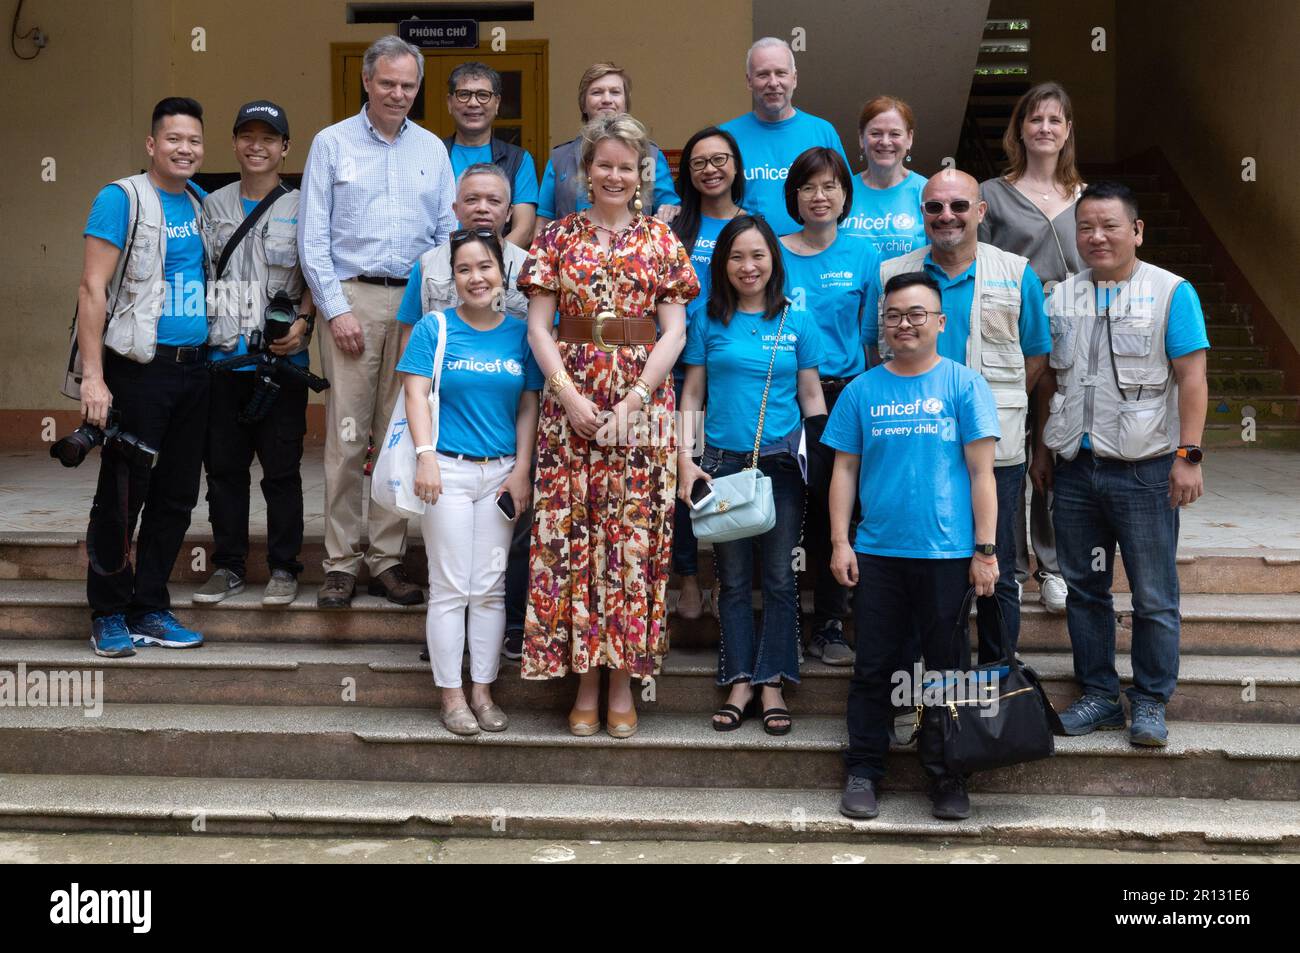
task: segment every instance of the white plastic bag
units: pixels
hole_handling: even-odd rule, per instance
[[[423,515],[426,503],[415,494],[415,483],[417,460],[414,441],[408,426],[404,386],[399,391],[372,473],[371,492],[372,501],[386,508],[408,515]],[[433,312],[438,322],[439,331],[434,362],[434,377],[428,400],[431,419],[430,444],[436,447],[438,440],[440,399],[439,392],[446,340],[446,322],[442,311]]]

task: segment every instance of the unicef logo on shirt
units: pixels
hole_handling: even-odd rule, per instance
[[[907,213],[894,214],[894,223],[897,228],[904,230],[910,230],[915,226],[916,222],[915,217]]]
[[[508,359],[504,361],[504,368],[507,373],[513,376],[523,376],[523,369],[520,363],[512,359]]]
[[[943,403],[939,398],[931,397],[924,400],[922,404],[922,408],[926,413],[933,414],[940,414],[943,410]]]

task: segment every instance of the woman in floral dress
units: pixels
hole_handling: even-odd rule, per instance
[[[673,387],[670,372],[685,342],[685,304],[698,294],[698,283],[684,247],[665,223],[642,214],[641,171],[649,148],[645,128],[628,114],[596,118],[583,129],[582,167],[592,207],[552,222],[536,239],[518,285],[529,297],[529,343],[547,381],[539,425],[535,512],[530,562],[530,596],[525,627],[522,673],[527,680],[579,675],[579,691],[568,721],[574,735],[591,735],[599,730],[600,670],[610,670],[606,728],[615,737],[630,737],[637,723],[629,678],[653,678],[667,650],[666,589],[669,576],[676,472]]]

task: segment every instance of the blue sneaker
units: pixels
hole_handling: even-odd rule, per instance
[[[1088,734],[1095,730],[1116,730],[1125,728],[1125,719],[1123,709],[1118,699],[1112,699],[1097,695],[1084,695],[1059,715],[1065,734],[1073,736]]]
[[[150,612],[130,620],[129,625],[131,635],[136,646],[153,645],[181,649],[199,647],[205,641],[200,633],[184,628],[170,611],[161,610]]]
[[[135,652],[133,640],[126,624],[125,617],[121,614],[115,614],[92,619],[91,643],[95,654],[103,657],[116,658],[133,656]]]
[[[1149,699],[1131,700],[1132,720],[1129,736],[1132,744],[1141,746],[1162,747],[1167,746],[1168,732],[1165,721],[1165,704]]]

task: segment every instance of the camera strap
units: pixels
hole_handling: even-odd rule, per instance
[[[266,195],[248,214],[235,230],[226,244],[216,264],[213,280],[220,280],[235,249],[264,213],[283,195],[289,194],[290,190],[281,182]]]
[[[93,533],[87,533],[86,548],[90,569],[96,574],[102,576],[116,575],[124,570],[129,564],[131,553],[131,528],[129,499],[130,489],[130,466],[120,454],[113,452],[111,461],[102,461],[103,465],[111,465],[117,489],[117,500],[120,518],[123,526],[122,555],[121,563],[114,569],[106,570],[99,561]]]

